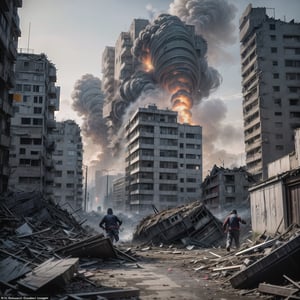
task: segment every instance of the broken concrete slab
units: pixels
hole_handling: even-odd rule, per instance
[[[235,274],[230,278],[230,282],[233,287],[241,289],[248,288],[246,289],[257,287],[259,283],[264,282],[272,284],[276,284],[281,283],[283,279],[283,275],[291,276],[289,277],[294,278],[300,278],[300,234],[276,249],[268,255],[260,259],[245,269]]]
[[[104,258],[102,259],[109,258],[116,258],[117,256],[116,252],[114,248],[110,239],[105,237],[101,234],[100,234],[80,241],[58,249],[55,251],[59,254],[69,255],[73,257],[85,257]]]
[[[77,271],[79,258],[70,258],[68,259],[64,259],[58,260],[50,259],[46,261],[37,267],[31,272],[27,274],[25,278],[18,281],[18,284],[23,287],[27,288],[33,291],[37,291],[43,288],[46,288],[50,286],[56,286],[63,287],[67,283],[68,283],[73,276],[76,271]]]

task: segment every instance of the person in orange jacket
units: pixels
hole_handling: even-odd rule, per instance
[[[223,225],[223,229],[225,233],[227,229],[226,251],[230,251],[231,246],[233,241],[234,240],[237,250],[240,246],[239,235],[240,237],[240,223],[245,224],[247,222],[237,215],[237,210],[234,209],[225,219]]]

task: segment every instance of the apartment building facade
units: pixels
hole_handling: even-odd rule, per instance
[[[294,146],[293,131],[300,126],[300,24],[293,21],[286,22],[269,17],[266,13],[266,8],[253,8],[250,3],[240,19],[241,64],[242,74],[243,98],[244,133],[246,157],[246,164],[249,172],[253,174],[257,180],[267,179],[267,164],[292,151]]]
[[[119,100],[115,98],[121,84],[135,72],[137,63],[131,51],[135,40],[139,34],[149,23],[149,21],[144,19],[134,19],[130,26],[129,30],[126,32],[121,32],[114,47],[106,47],[103,53],[102,58],[103,86],[103,90],[106,96],[105,99],[105,104],[103,110],[103,117],[107,119],[109,127],[110,122],[116,123],[120,121],[116,116],[120,116],[123,112],[119,112],[116,108],[116,104]]]
[[[177,112],[159,109],[154,105],[150,105],[146,108],[138,108],[127,123],[126,128],[127,149],[126,158],[126,190],[127,194],[125,207],[128,211],[139,213],[153,211],[153,207],[159,210],[174,207],[200,199],[200,185],[202,181],[202,128],[199,126],[193,126],[186,124],[179,124],[177,121]]]
[[[51,134],[56,125],[54,114],[59,108],[60,87],[55,85],[56,79],[56,68],[54,64],[50,62],[45,54],[19,53],[16,62],[16,87],[14,88],[13,117],[11,120],[11,144],[9,162],[11,170],[11,175],[9,179],[9,189],[16,191],[38,191],[47,197],[51,197],[54,178],[52,154],[55,145]]]
[[[60,204],[60,206],[64,207],[72,212],[72,211],[83,208],[84,193],[83,192],[83,166],[82,161],[83,147],[80,127],[72,120],[68,120],[63,122],[56,122],[56,128],[53,130],[52,137],[55,143],[55,150],[53,153],[53,159],[55,167],[54,170],[54,182],[53,193],[55,202]]]
[[[15,85],[14,64],[17,58],[18,38],[21,34],[19,23],[18,8],[22,7],[22,0],[17,0],[13,1],[7,0],[1,0],[0,3],[0,194],[6,192],[8,188],[8,183],[10,172],[9,163],[10,129],[10,120],[12,116],[12,109],[13,95],[9,93],[10,91]]]
[[[231,169],[222,167],[214,166],[207,177],[206,177],[201,185],[202,192],[202,196],[201,198],[204,204],[208,206],[208,208],[221,211],[224,210],[230,211],[234,207],[249,205],[249,195],[248,188],[254,183],[254,179],[252,175],[247,172],[245,168],[242,167],[238,168],[233,168]]]

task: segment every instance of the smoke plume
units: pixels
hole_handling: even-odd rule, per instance
[[[232,22],[236,12],[236,8],[225,0],[175,0],[170,6],[170,14],[161,14],[141,31],[132,48],[132,64],[136,67],[132,74],[120,81],[120,85],[116,88],[113,98],[105,101],[110,102],[112,110],[107,125],[102,116],[104,97],[101,91],[101,83],[99,79],[87,74],[76,82],[72,97],[74,102],[73,107],[83,119],[82,129],[85,136],[90,138],[93,143],[101,146],[102,157],[98,157],[101,162],[101,166],[111,162],[111,149],[118,152],[122,151],[121,143],[124,136],[124,124],[128,119],[129,112],[133,111],[139,106],[144,106],[148,103],[154,103],[161,107],[169,107],[178,112],[180,122],[202,125],[203,131],[204,173],[211,168],[213,163],[218,163],[220,159],[225,160],[227,165],[236,160],[236,155],[232,155],[223,150],[218,150],[215,145],[226,133],[230,138],[230,132],[236,130],[232,127],[222,125],[226,115],[226,107],[222,101],[216,100],[203,101],[221,84],[221,77],[218,71],[209,65],[207,57],[216,61],[225,62],[228,56],[224,50],[225,46],[231,44],[234,40],[233,34],[234,30]],[[147,8],[153,12],[152,17],[156,14],[152,7]],[[234,136],[241,137],[240,130]]]
[[[133,49],[133,53],[137,60],[141,62],[143,72],[149,74],[147,78],[152,78],[153,83],[159,86],[170,94],[170,103],[173,110],[178,111],[180,122],[192,123],[192,109],[193,105],[199,103],[202,98],[208,96],[210,92],[219,86],[221,80],[218,72],[214,69],[208,66],[206,59],[207,44],[200,36],[195,36],[191,27],[187,27],[178,17],[166,14],[162,14],[143,30],[135,41]],[[126,84],[131,87],[132,85],[127,82]],[[131,97],[132,91],[129,89]]]
[[[243,132],[241,129],[237,129],[230,125],[224,126],[222,123],[226,117],[227,109],[223,101],[219,99],[212,99],[202,102],[195,110],[195,122],[203,127],[203,151],[205,155],[205,159],[203,161],[203,175],[206,176],[213,166],[214,164],[232,168],[237,167],[237,163],[240,159],[241,153],[228,152],[224,149],[217,149],[215,145],[219,142],[225,145],[233,145],[236,140],[243,140]]]
[[[82,131],[85,138],[85,148],[88,152],[92,147],[94,151],[95,145],[97,148],[102,147],[96,150],[97,155],[92,158],[96,161],[102,161],[105,168],[105,163],[111,160],[110,150],[107,147],[108,142],[107,137],[108,130],[105,122],[103,118],[103,110],[104,96],[101,90],[101,83],[100,79],[90,74],[85,74],[75,83],[73,92],[72,93],[72,98],[73,102],[72,106],[79,116],[82,117],[83,122],[81,126]]]
[[[235,42],[236,39],[234,35],[235,30],[235,26],[233,22],[237,9],[233,4],[229,4],[226,0],[175,0],[170,5],[169,13],[177,16],[188,25],[195,25],[196,33],[202,35],[205,40],[207,41],[209,49],[208,55],[211,61],[218,62],[224,62],[224,58],[230,58],[230,54],[225,51],[223,47],[230,45]]]

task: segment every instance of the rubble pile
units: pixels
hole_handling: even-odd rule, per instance
[[[224,289],[230,289],[234,288],[239,295],[249,295],[258,296],[267,294],[269,295],[287,297],[293,295],[290,299],[299,299],[300,293],[300,225],[294,224],[289,227],[285,232],[271,236],[266,236],[264,233],[253,241],[249,239],[244,241],[241,248],[237,251],[226,252],[222,247],[207,249],[200,248],[194,245],[189,245],[184,248],[174,247],[174,245],[167,246],[162,244],[158,247],[153,246],[135,249],[140,253],[150,251],[171,256],[172,261],[179,261],[179,267],[191,272],[197,273],[201,276],[205,275],[205,279],[220,281]]]
[[[23,296],[43,294],[63,293],[67,285],[73,281],[88,283],[87,292],[91,289],[95,295],[101,292],[96,286],[87,280],[84,275],[79,273],[81,266],[80,258],[95,257],[100,261],[104,259],[123,257],[130,257],[114,247],[109,239],[91,229],[82,227],[84,221],[75,212],[71,213],[50,201],[46,201],[39,193],[31,192],[8,195],[0,198],[0,295],[9,296]]]
[[[182,243],[185,245],[191,244],[203,247],[209,247],[221,245],[223,242],[224,236],[221,222],[199,201],[192,202],[194,203],[161,211],[146,217],[141,221],[133,235],[133,241],[147,243],[164,243],[168,244],[175,243]]]

